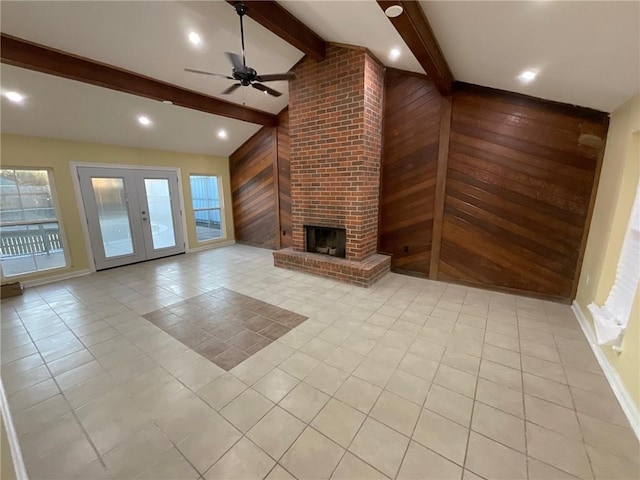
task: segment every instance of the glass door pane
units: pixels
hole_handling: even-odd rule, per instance
[[[179,186],[177,172],[173,171],[98,167],[79,167],[78,171],[91,248],[97,270],[119,266],[185,252],[185,246],[180,204]]]
[[[158,249],[172,247],[176,246],[176,242],[170,192],[168,179],[156,179],[144,178],[144,184],[148,209],[148,219],[146,220],[143,214],[142,220],[150,223],[153,249]]]
[[[123,178],[106,178],[92,177],[91,182],[97,208],[98,218],[105,257],[109,258],[132,254],[134,250],[130,221]]]
[[[78,171],[92,254],[97,270],[119,266],[145,260],[146,254],[143,231],[139,215],[140,211],[134,173],[132,170],[98,167],[79,167]]]
[[[138,170],[136,176],[136,182],[139,194],[138,202],[140,207],[142,229],[144,234],[147,259],[158,258],[185,252],[184,232],[183,233],[177,172],[158,170]]]

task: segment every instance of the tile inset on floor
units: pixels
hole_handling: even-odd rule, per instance
[[[219,288],[215,290],[149,313],[143,316],[148,320],[185,345],[197,352],[225,370],[229,370],[305,321],[307,317],[295,313],[225,288]]]

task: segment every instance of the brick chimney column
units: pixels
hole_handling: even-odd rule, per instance
[[[291,152],[291,199],[293,248],[297,251],[305,251],[304,224],[346,229],[346,260],[361,261],[375,253],[377,245],[380,168],[382,141],[383,67],[364,50],[330,45],[326,59],[320,63],[307,58],[295,68],[297,79],[290,82],[289,125]]]

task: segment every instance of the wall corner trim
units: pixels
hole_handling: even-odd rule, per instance
[[[637,438],[640,438],[640,412],[631,395],[624,384],[622,379],[601,349],[596,343],[594,331],[590,323],[587,319],[579,304],[574,300],[571,307],[574,314],[603,372],[626,416]]]
[[[429,271],[429,278],[433,280],[438,280],[444,219],[447,174],[449,154],[449,148],[451,133],[452,118],[453,96],[448,96],[441,99],[440,123],[437,164],[436,180],[434,204],[431,252]]]
[[[14,469],[17,480],[28,480],[27,473],[17,435],[9,408],[7,399],[2,381],[0,379],[0,405],[1,413],[6,433]]]

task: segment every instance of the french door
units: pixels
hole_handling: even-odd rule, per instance
[[[184,234],[182,225],[178,187],[178,177],[175,171],[86,167],[78,167],[78,172],[82,196],[86,214],[90,240],[97,270],[110,268],[185,252]]]

